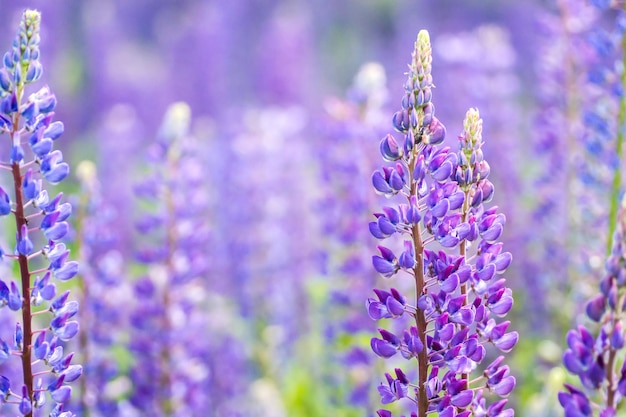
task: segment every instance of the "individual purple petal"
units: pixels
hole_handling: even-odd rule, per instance
[[[385,216],[380,216],[377,221],[378,225],[378,229],[386,236],[390,236],[396,232],[396,226]]]
[[[372,183],[375,189],[378,193],[385,194],[390,194],[394,192],[394,191],[389,184],[385,179],[383,175],[380,171],[376,171],[372,177]]]
[[[23,300],[19,290],[17,286],[14,281],[11,281],[10,286],[10,291],[8,297],[8,306],[11,310],[16,311],[20,310],[23,304]]]
[[[388,237],[387,235],[383,234],[379,227],[377,222],[373,221],[369,223],[369,229],[372,236],[378,239],[384,239]]]
[[[17,250],[19,254],[27,256],[34,250],[34,246],[28,235],[28,228],[25,224],[20,228],[21,232],[17,234]]]
[[[53,391],[49,391],[52,398],[56,403],[63,404],[67,403],[71,397],[72,389],[70,386],[64,385]]]
[[[0,340],[0,364],[2,364],[7,361],[10,355],[10,350],[9,346],[6,342],[1,339]]]
[[[65,378],[65,382],[72,382],[76,380],[82,375],[83,371],[83,367],[80,365],[70,365],[64,370],[62,374]]]
[[[431,213],[432,211],[433,216],[439,218],[445,216],[448,212],[450,208],[450,203],[447,199],[443,199],[438,202],[435,206],[431,208]]]
[[[386,309],[392,314],[394,318],[399,317],[404,314],[404,305],[394,297],[388,297],[386,301]]]
[[[506,334],[497,340],[494,340],[494,344],[500,351],[504,352],[508,352],[514,347],[517,342],[519,338],[519,333],[515,331]]]
[[[404,241],[404,246],[405,250],[401,254],[399,258],[399,266],[406,269],[413,269],[415,265],[415,255],[413,245],[411,241]]]
[[[74,321],[69,321],[63,326],[59,328],[53,330],[54,333],[60,340],[67,341],[71,340],[78,332],[79,328],[78,322]]]
[[[378,320],[384,318],[391,318],[392,316],[385,305],[378,301],[374,300],[370,298],[367,301],[366,305],[368,312],[369,317],[374,320]]]
[[[32,412],[32,404],[29,397],[28,389],[26,385],[22,385],[22,397],[19,404],[19,410],[22,415],[26,415]]]
[[[589,318],[597,322],[600,321],[604,313],[606,306],[606,299],[602,294],[598,294],[590,300],[588,302],[586,306],[586,312]]]
[[[0,375],[0,393],[2,398],[6,398],[8,395],[10,391],[10,380],[4,376]]]
[[[48,355],[49,351],[49,344],[45,341],[46,331],[42,331],[35,340],[34,345],[34,351],[36,359],[44,359]]]
[[[392,135],[388,134],[381,140],[380,147],[381,156],[382,155],[384,160],[391,162],[395,161],[401,158],[403,153],[395,139]]]
[[[489,263],[482,269],[478,271],[477,272],[477,278],[483,281],[488,281],[492,279],[494,277],[496,270],[495,264],[491,263]]]
[[[516,379],[512,376],[508,376],[504,378],[499,382],[495,385],[491,387],[492,391],[501,397],[507,397],[514,388],[516,383]]]
[[[496,270],[497,272],[501,272],[507,269],[510,264],[512,261],[512,254],[508,252],[504,252],[506,253],[499,254],[493,262],[495,264]]]
[[[438,167],[435,171],[431,172],[431,176],[437,181],[444,181],[448,179],[451,175],[453,171],[454,167],[453,163],[450,161],[445,161],[442,165]]]
[[[616,350],[621,350],[624,346],[624,333],[623,326],[621,321],[616,321],[615,325],[611,334],[611,347]]]
[[[53,273],[54,277],[62,281],[66,281],[74,277],[78,272],[78,263],[74,261],[70,261],[65,263],[62,267],[54,270]]]
[[[0,216],[4,216],[10,214],[12,209],[11,207],[11,203],[8,195],[5,190],[1,187],[0,188]]]
[[[466,407],[472,402],[473,398],[473,391],[469,389],[465,390],[464,390],[453,396],[452,395],[451,402],[453,406],[464,408]]]

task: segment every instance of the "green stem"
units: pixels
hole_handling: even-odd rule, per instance
[[[610,254],[613,246],[613,236],[617,222],[617,215],[619,208],[619,194],[621,190],[621,173],[620,165],[622,162],[623,153],[624,131],[626,123],[626,96],[622,95],[619,105],[619,109],[617,125],[617,134],[615,152],[617,165],[614,170],[610,198],[609,225],[607,244],[607,254]],[[624,36],[621,43],[622,49],[622,60],[626,66],[626,36]],[[626,89],[626,70],[622,70],[621,79],[621,85]]]
[[[32,404],[33,399],[34,383],[31,360],[32,331],[31,288],[30,274],[27,256],[19,253],[18,260],[21,283],[21,288],[23,300],[22,311],[22,319],[23,341],[21,356],[22,360],[23,382],[27,389],[29,398]],[[24,200],[22,192],[22,177],[20,165],[17,161],[11,164],[13,178],[16,208],[14,214],[17,230],[18,243],[21,238],[21,231],[23,226],[28,224],[24,207]],[[10,134],[11,140],[11,147],[19,129],[20,115],[18,111],[14,117],[12,130]],[[18,103],[20,104],[24,89],[24,87],[21,83],[16,86],[16,94]],[[32,411],[24,416],[27,417],[33,417]]]

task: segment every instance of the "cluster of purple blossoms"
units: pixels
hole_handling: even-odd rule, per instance
[[[400,144],[391,134],[384,137],[379,146],[384,160],[396,163],[373,173],[372,182],[377,192],[388,197],[401,196],[406,200],[396,206],[384,206],[369,225],[371,234],[382,241],[396,235],[405,237],[399,254],[385,246],[377,246],[381,255],[373,256],[373,267],[387,279],[402,271],[415,281],[415,306],[397,289],[375,289],[376,298],[367,299],[368,315],[375,320],[408,316],[415,322],[400,334],[379,328],[380,337],[371,339],[372,350],[383,359],[399,354],[408,361],[417,360],[417,381],[413,383],[402,369],[396,368],[378,388],[383,405],[402,399],[413,403],[412,416],[424,417],[433,411],[444,417],[469,416],[505,417],[514,415],[513,409],[506,409],[507,397],[516,384],[501,355],[479,370],[487,354],[486,346],[491,344],[501,352],[509,352],[519,340],[517,332],[509,330],[510,322],[501,320],[513,306],[512,291],[501,276],[512,260],[511,254],[503,251],[503,244],[498,241],[503,231],[505,216],[494,207],[488,208],[483,205],[493,197],[494,187],[488,179],[490,169],[482,154],[482,122],[476,109],[467,111],[458,153],[441,145],[447,129],[436,117],[432,101],[431,48],[428,31],[419,31],[410,65],[401,110],[394,114],[393,125],[403,136]],[[392,417],[391,410],[378,410],[379,417]],[[491,401],[488,391],[500,399]]]
[[[376,150],[361,145],[364,137],[379,136],[385,131],[386,120],[383,110],[387,95],[385,71],[380,64],[371,62],[361,66],[345,99],[333,97],[324,102],[327,113],[320,124],[323,129],[314,149],[319,162],[320,196],[314,208],[319,214],[322,237],[316,240],[322,243],[320,269],[323,277],[329,277],[329,296],[324,305],[318,308],[325,316],[331,315],[337,319],[324,321],[324,333],[327,341],[332,347],[324,361],[328,366],[334,395],[340,391],[336,388],[346,384],[351,387],[350,392],[338,401],[371,409],[369,391],[373,370],[372,360],[365,347],[349,342],[347,351],[341,337],[360,338],[361,334],[370,334],[371,321],[357,309],[371,290],[377,276],[366,259],[371,249],[365,242],[372,239],[368,231],[361,226],[367,220],[379,197],[373,195],[367,183],[355,185],[354,177],[367,177],[379,162]],[[344,372],[336,373],[336,366],[341,366]]]
[[[619,200],[620,179],[624,175],[619,169],[622,152],[623,135],[622,128],[626,115],[626,107],[619,103],[624,100],[622,77],[625,17],[623,11],[598,11],[620,2],[602,1],[563,0],[558,2],[558,11],[542,16],[541,25],[542,37],[551,40],[543,43],[536,65],[539,79],[535,86],[540,107],[535,123],[533,154],[540,155],[538,166],[528,168],[536,172],[531,187],[535,202],[531,221],[538,225],[527,238],[529,255],[525,261],[525,276],[538,276],[537,283],[551,303],[545,303],[549,313],[559,321],[566,321],[593,291],[587,276],[602,276],[602,259],[609,248]],[[604,233],[607,223],[610,231],[608,241]],[[610,201],[608,208],[604,201]]]
[[[595,338],[589,329],[582,324],[568,332],[567,337],[568,348],[563,357],[563,362],[567,370],[578,377],[585,390],[581,390],[569,384],[565,384],[566,391],[559,393],[559,402],[565,410],[565,417],[579,417],[594,416],[594,410],[600,410],[599,417],[614,417],[621,401],[626,394],[626,364],[623,360],[625,341],[623,314],[626,307],[626,198],[620,212],[616,230],[614,234],[612,251],[605,265],[606,274],[600,283],[600,293],[590,299],[586,305],[586,316],[601,326]],[[586,393],[595,393],[595,399]]]
[[[83,161],[77,166],[76,174],[81,186],[80,200],[76,205],[75,240],[81,267],[81,279],[79,283],[81,307],[79,317],[82,328],[76,344],[81,361],[84,365],[84,375],[80,380],[80,390],[72,401],[79,404],[77,411],[81,417],[117,415],[119,390],[112,389],[121,375],[115,356],[114,346],[120,346],[122,332],[110,329],[121,329],[125,324],[122,305],[131,301],[128,285],[124,283],[125,271],[124,255],[116,248],[120,240],[113,224],[118,214],[103,200],[95,164],[90,161]]]
[[[198,415],[199,410],[207,410],[214,406],[209,401],[210,370],[207,364],[212,355],[209,349],[211,338],[198,337],[198,334],[209,334],[206,307],[201,304],[206,294],[208,240],[211,235],[206,220],[207,194],[203,189],[203,166],[197,158],[198,153],[188,132],[191,120],[191,109],[184,103],[175,103],[168,109],[158,136],[149,153],[152,171],[134,191],[152,210],[145,210],[136,225],[139,232],[146,237],[143,248],[137,254],[138,261],[147,266],[146,274],[134,283],[134,295],[137,302],[130,313],[131,336],[128,348],[136,356],[129,373],[134,385],[129,399],[133,407],[152,416],[169,416]]]
[[[3,67],[0,71],[0,135],[8,135],[10,139],[10,150],[5,161],[0,162],[0,168],[11,173],[12,185],[8,191],[0,187],[0,216],[14,215],[16,234],[15,250],[10,253],[0,252],[2,258],[16,262],[20,277],[16,280],[0,281],[0,306],[20,314],[12,340],[0,340],[0,363],[16,358],[21,362],[22,376],[12,379],[0,374],[0,409],[28,417],[45,414],[54,417],[71,417],[73,413],[63,409],[70,399],[72,390],[68,384],[82,376],[82,366],[71,363],[74,353],[65,351],[64,344],[78,334],[78,322],[74,319],[78,311],[78,303],[69,299],[69,291],[58,293],[56,283],[71,280],[78,272],[78,263],[68,260],[69,252],[62,240],[69,230],[67,220],[72,211],[71,204],[62,202],[62,192],[53,197],[44,188],[44,183],[57,184],[69,175],[69,165],[64,162],[61,151],[53,149],[55,141],[62,135],[64,128],[61,122],[53,122],[56,99],[47,86],[28,94],[28,87],[42,76],[42,66],[39,60],[39,33],[41,16],[38,11],[25,10],[12,49],[3,56]]]

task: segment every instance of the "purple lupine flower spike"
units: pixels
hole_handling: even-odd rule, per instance
[[[207,225],[208,203],[206,191],[202,186],[204,168],[199,157],[199,144],[189,133],[191,125],[191,108],[185,103],[175,103],[168,108],[159,134],[151,150],[152,175],[136,188],[136,194],[152,204],[153,212],[144,214],[137,224],[138,231],[150,238],[143,241],[144,249],[137,253],[138,260],[147,266],[147,274],[134,282],[134,293],[139,302],[134,306],[130,316],[132,331],[128,348],[138,356],[130,371],[134,384],[130,397],[131,404],[140,412],[146,412],[154,416],[167,416],[203,414],[220,400],[203,394],[210,390],[210,358],[213,339],[197,337],[199,333],[211,334],[207,312],[201,304],[205,299],[198,294],[206,294],[209,267],[208,258],[208,240],[211,235]]]
[[[113,352],[113,347],[120,344],[121,330],[125,324],[122,319],[121,306],[132,302],[129,285],[124,282],[124,258],[116,245],[120,242],[118,230],[111,226],[118,214],[103,200],[96,165],[90,161],[83,161],[78,164],[76,171],[81,187],[75,226],[76,230],[76,244],[81,265],[82,278],[79,284],[81,308],[79,315],[82,328],[77,341],[81,360],[85,365],[85,377],[79,380],[79,393],[73,397],[73,403],[78,403],[77,412],[84,417],[95,415],[118,415],[119,409],[118,398],[97,394],[101,391],[105,391],[119,380],[120,374]]]
[[[410,415],[422,417],[434,412],[441,416],[498,415],[513,416],[513,409],[504,410],[506,399],[487,404],[484,394],[504,398],[514,389],[515,379],[501,359],[479,371],[490,345],[502,352],[509,352],[518,341],[518,333],[509,329],[510,321],[501,321],[513,305],[512,291],[501,276],[511,262],[511,256],[499,241],[506,218],[493,207],[484,207],[493,197],[494,187],[489,180],[490,168],[483,155],[482,120],[477,109],[467,111],[457,153],[441,145],[447,129],[436,117],[432,101],[431,50],[428,32],[422,31],[418,34],[400,111],[393,116],[393,125],[404,137],[400,141],[388,135],[381,142],[380,150],[384,160],[396,163],[376,172],[371,180],[376,191],[389,197],[401,196],[407,201],[395,207],[386,207],[369,226],[371,234],[382,241],[394,235],[402,235],[402,248],[378,245],[379,253],[372,258],[374,269],[387,279],[404,272],[415,281],[414,306],[394,288],[390,291],[374,289],[377,299],[368,299],[368,313],[373,320],[411,316],[415,323],[401,335],[379,328],[380,338],[371,338],[371,348],[379,357],[388,358],[400,353],[407,360],[417,360],[417,382],[409,382],[408,373],[399,368],[378,388],[383,404],[409,399],[416,410]],[[378,409],[378,416],[392,417],[392,412]]]
[[[67,203],[60,204],[61,195],[50,199],[44,183],[57,184],[67,176],[69,169],[59,150],[53,150],[52,142],[60,137],[64,127],[61,122],[53,122],[56,99],[47,86],[29,95],[26,90],[43,75],[39,56],[39,33],[41,17],[39,11],[25,10],[12,50],[4,55],[0,78],[0,134],[8,134],[11,149],[0,164],[0,168],[12,172],[13,190],[0,193],[1,206],[0,211],[3,215],[13,213],[17,229],[14,254],[5,256],[17,262],[20,278],[0,285],[0,307],[7,305],[11,311],[21,311],[21,318],[16,322],[13,349],[6,350],[7,341],[0,342],[3,360],[10,360],[13,356],[21,359],[22,380],[11,380],[2,375],[2,391],[7,394],[0,398],[0,403],[13,404],[12,412],[29,417],[47,414],[53,406],[61,410],[70,399],[71,388],[68,384],[81,376],[82,366],[71,364],[73,353],[64,353],[64,344],[78,333],[78,324],[75,318],[79,303],[69,300],[69,291],[57,297],[55,280],[67,281],[78,273],[78,263],[68,260],[69,252],[61,241],[68,231],[67,218],[71,212],[71,206]],[[74,416],[69,410],[63,416]],[[40,312],[35,318],[34,307]]]
[[[565,410],[565,415],[592,415],[592,408],[601,410],[601,415],[614,415],[626,393],[626,366],[621,363],[624,355],[624,311],[626,300],[626,197],[622,203],[613,238],[612,250],[605,265],[605,275],[600,284],[600,293],[589,300],[586,307],[587,315],[592,322],[598,323],[597,336],[590,330],[591,326],[580,325],[567,333],[567,343],[568,347],[563,356],[563,364],[570,373],[578,377],[584,389],[578,389],[570,385],[564,385],[568,392],[560,392],[558,398],[561,405]]]

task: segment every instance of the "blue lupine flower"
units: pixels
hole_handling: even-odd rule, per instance
[[[14,411],[28,417],[44,412],[47,397],[57,404],[64,404],[70,399],[71,389],[67,383],[77,379],[82,373],[81,365],[70,365],[73,353],[63,357],[62,341],[68,341],[78,333],[78,321],[72,320],[78,309],[78,303],[68,300],[68,293],[54,299],[56,288],[50,277],[62,280],[70,279],[78,273],[78,264],[67,259],[69,253],[59,241],[67,234],[68,226],[65,220],[72,211],[67,202],[58,206],[59,200],[55,199],[54,207],[49,206],[48,192],[43,189],[42,177],[51,184],[59,183],[69,173],[69,165],[62,161],[62,154],[48,143],[39,145],[48,138],[57,139],[62,132],[62,124],[52,121],[56,99],[47,86],[26,97],[27,87],[42,76],[42,68],[39,58],[39,40],[40,12],[28,9],[24,13],[12,50],[4,55],[0,87],[2,126],[0,133],[10,136],[11,150],[0,164],[11,171],[14,187],[12,192],[1,191],[0,213],[6,215],[13,212],[17,229],[14,254],[10,256],[19,266],[20,280],[0,284],[0,307],[5,306],[14,311],[21,311],[21,319],[16,322],[12,355],[21,358],[23,385],[15,386],[6,376],[2,376],[2,390],[8,394],[0,402],[5,402],[10,394],[17,405]],[[35,318],[32,307],[48,304],[48,309]],[[58,257],[48,257],[54,247],[63,248]],[[31,263],[45,264],[46,259],[50,263],[45,268],[33,269]],[[42,207],[52,207],[48,212]],[[38,165],[40,170],[32,169]],[[48,242],[44,247],[42,240]]]
[[[148,178],[150,185],[142,190],[155,186],[157,200],[147,192],[146,200],[154,203],[155,212],[149,214],[138,226],[153,238],[142,242],[148,249],[139,250],[138,260],[148,266],[147,274],[134,282],[134,293],[139,301],[129,316],[133,330],[129,344],[130,351],[138,354],[130,373],[134,387],[130,395],[130,403],[137,409],[155,416],[178,416],[201,413],[212,407],[208,397],[202,393],[210,388],[208,360],[211,340],[197,337],[198,331],[211,334],[201,308],[193,298],[195,292],[208,290],[207,240],[210,235],[203,220],[207,214],[206,200],[198,182],[202,180],[202,169],[197,163],[197,151],[188,132],[190,125],[190,108],[184,103],[175,103],[168,109],[158,136],[150,152],[153,177]],[[187,320],[194,321],[194,327],[187,325]],[[182,314],[186,319],[177,319]]]
[[[614,234],[612,251],[606,263],[606,274],[600,283],[600,293],[589,300],[587,304],[587,316],[600,327],[595,337],[586,325],[580,325],[567,333],[567,343],[568,347],[563,356],[563,364],[568,371],[578,377],[584,389],[580,390],[566,384],[567,392],[559,392],[559,402],[565,410],[566,415],[591,415],[593,406],[601,411],[601,415],[614,415],[621,402],[626,381],[626,367],[616,358],[623,357],[624,341],[625,336],[623,322],[624,298],[626,291],[626,199],[624,199],[619,215],[616,230]]]
[[[491,200],[494,188],[489,179],[490,169],[482,154],[482,122],[477,109],[470,109],[466,115],[457,153],[439,145],[444,139],[445,127],[435,116],[432,100],[431,49],[428,32],[422,31],[418,34],[400,111],[393,116],[393,125],[404,137],[402,154],[397,140],[387,136],[382,140],[380,151],[386,161],[397,161],[395,165],[375,172],[372,181],[376,191],[389,197],[400,195],[408,200],[396,209],[387,206],[368,227],[377,239],[386,239],[398,233],[404,237],[404,250],[398,255],[389,247],[378,245],[379,254],[372,258],[374,269],[387,279],[405,271],[415,282],[415,307],[396,291],[375,290],[378,299],[368,299],[368,314],[374,319],[410,316],[416,321],[401,337],[385,329],[379,329],[381,338],[371,338],[371,348],[379,357],[390,358],[400,351],[406,360],[416,358],[418,365],[417,382],[411,384],[403,371],[397,367],[395,378],[386,373],[387,383],[378,387],[383,405],[409,397],[420,417],[436,411],[440,416],[483,415],[486,402],[481,392],[489,391],[500,397],[507,397],[516,384],[507,365],[491,365],[481,377],[470,382],[469,376],[484,360],[489,343],[502,352],[509,352],[518,341],[518,332],[508,330],[510,321],[497,322],[511,309],[513,302],[512,291],[505,286],[506,280],[498,277],[510,264],[511,254],[501,252],[502,245],[499,241],[506,218],[494,207],[487,209],[483,205]],[[489,405],[489,415],[514,415],[512,410],[503,410],[506,400]],[[436,242],[449,251],[425,249]],[[387,410],[378,410],[379,416],[392,416]]]
[[[82,326],[81,335],[78,342],[81,361],[85,363],[84,376],[80,381],[80,390],[73,400],[80,405],[80,415],[86,416],[92,414],[113,415],[119,412],[118,398],[112,398],[97,394],[116,382],[121,375],[112,352],[114,347],[120,344],[121,331],[115,331],[111,329],[122,329],[125,324],[121,312],[123,303],[129,302],[126,295],[130,293],[128,286],[124,285],[123,256],[115,247],[119,240],[115,230],[111,225],[117,214],[103,202],[95,165],[89,161],[82,161],[77,168],[77,175],[80,181],[82,192],[78,207],[76,230],[82,269],[80,287],[81,307],[79,317]],[[64,373],[66,383],[73,379],[76,371],[70,366]],[[48,203],[47,210],[55,210],[57,202]]]

